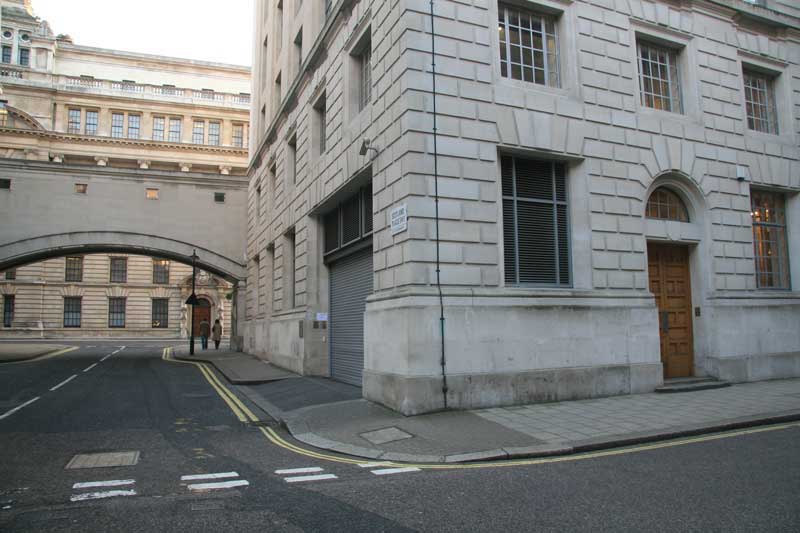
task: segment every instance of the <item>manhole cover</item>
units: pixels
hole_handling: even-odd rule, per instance
[[[413,435],[405,432],[396,427],[391,427],[360,434],[360,436],[372,443],[378,445],[405,439],[413,438]]]
[[[126,451],[124,452],[111,452],[103,453],[81,454],[75,455],[66,466],[65,469],[78,469],[108,467],[131,466],[136,465],[139,459],[140,451]]]

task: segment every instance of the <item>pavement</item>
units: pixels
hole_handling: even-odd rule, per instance
[[[62,345],[31,343],[0,343],[0,364],[5,363],[23,361],[34,359],[56,353],[69,348],[70,346]]]
[[[231,381],[245,397],[288,430],[295,439],[315,447],[377,461],[428,463],[452,463],[572,454],[754,426],[800,420],[800,378],[739,384],[725,388],[670,394],[639,394],[575,401],[443,412],[407,417],[378,404],[362,399],[360,389],[324,378],[298,376],[247,354],[205,351],[191,358],[179,350],[176,356],[209,362]]]

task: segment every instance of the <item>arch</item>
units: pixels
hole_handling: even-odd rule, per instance
[[[15,107],[6,105],[6,110],[8,111],[9,117],[14,117],[19,119],[26,124],[29,125],[31,130],[46,131],[46,128],[35,118],[31,115],[24,111]]]
[[[645,210],[645,216],[651,218],[669,220],[673,220],[681,222],[690,222],[688,211],[685,204],[678,194],[674,192],[667,186],[660,186],[652,192],[647,200]]]
[[[129,253],[164,258],[191,265],[191,256],[195,249],[198,256],[196,264],[198,268],[220,277],[234,284],[245,279],[246,269],[244,265],[203,246],[162,237],[137,233],[116,231],[87,231],[45,235],[24,239],[0,245],[0,272],[19,266],[51,258],[72,254],[107,253]]]
[[[690,176],[678,170],[669,170],[659,174],[654,178],[645,192],[645,204],[656,190],[663,187],[676,195],[680,199],[687,211],[688,218],[691,224],[697,222],[702,224],[707,207],[705,197],[698,183]]]

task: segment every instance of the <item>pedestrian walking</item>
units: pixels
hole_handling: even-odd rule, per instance
[[[208,339],[210,335],[210,325],[207,318],[203,318],[200,324],[199,329],[200,334],[201,338],[201,345],[203,350],[206,350],[208,347]]]
[[[214,343],[216,351],[218,350],[221,339],[222,333],[222,327],[219,319],[216,319],[214,324],[212,328],[212,339]]]

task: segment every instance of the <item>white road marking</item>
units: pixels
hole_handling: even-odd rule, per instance
[[[228,478],[237,477],[240,475],[236,472],[225,472],[223,473],[197,474],[198,475],[187,475],[181,476],[181,481],[188,481],[208,479],[213,479]]]
[[[416,472],[420,471],[420,469],[415,467],[402,467],[400,468],[393,468],[374,470],[370,472],[376,475],[386,475],[399,473]]]
[[[289,483],[302,482],[322,480],[331,479],[337,479],[337,476],[332,474],[322,474],[318,475],[299,476],[284,478],[285,481]]]
[[[4,414],[0,416],[0,420],[1,420],[13,414],[23,408],[31,404],[40,399],[40,397],[35,397],[26,402],[10,410]]]
[[[89,371],[95,367],[99,363],[93,363],[93,364],[83,370],[84,373]]]
[[[361,463],[357,464],[358,467],[363,468],[372,468],[377,467],[388,466],[388,463],[382,463],[375,462],[371,463]]]
[[[119,352],[125,349],[125,346],[121,346],[116,350],[108,354],[102,358],[101,357],[100,362],[102,362]]]
[[[135,484],[135,480],[131,479],[125,480],[115,480],[99,481],[85,482],[75,483],[72,488],[77,489],[103,487],[122,486]]]
[[[57,385],[49,389],[51,392],[55,391],[77,377],[77,375],[73,374],[72,376],[63,381]]]
[[[318,472],[322,472],[324,468],[316,467],[310,467],[306,468],[302,468],[288,469],[276,470],[275,473],[280,475],[289,474],[313,473]]]
[[[249,482],[246,480],[230,480],[232,481],[217,482],[211,483],[191,484],[187,486],[188,489],[197,491],[208,490],[223,489],[249,485]]]
[[[93,492],[74,495],[69,500],[73,502],[95,499],[99,499],[122,496],[134,496],[137,494],[135,490],[110,490],[112,491]]]

